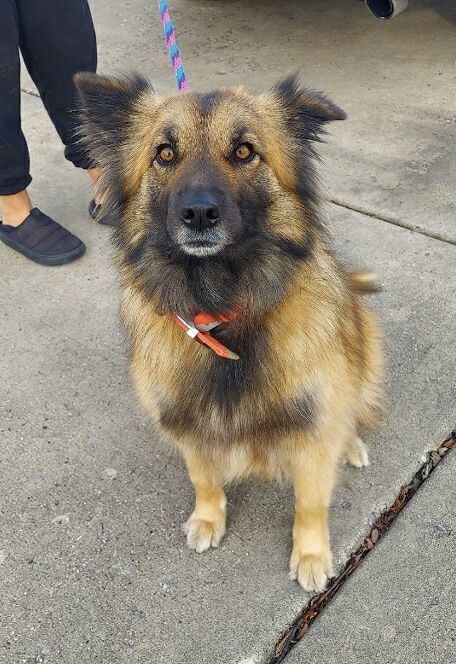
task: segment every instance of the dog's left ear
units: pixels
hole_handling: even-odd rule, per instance
[[[324,125],[328,122],[336,120],[345,120],[346,113],[321,93],[301,87],[297,75],[293,75],[276,84],[272,90],[273,94],[279,102],[285,117],[286,122],[291,132],[298,135],[301,139],[313,141],[320,140],[320,136],[324,131]]]

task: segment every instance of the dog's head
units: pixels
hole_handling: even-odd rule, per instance
[[[118,241],[142,270],[147,272],[147,260],[157,256],[194,270],[214,261],[232,265],[241,259],[252,260],[255,253],[276,252],[298,259],[308,253],[310,228],[318,222],[316,211],[317,191],[312,161],[313,153],[312,143],[318,139],[326,122],[344,118],[345,114],[321,94],[301,88],[294,76],[278,84],[267,94],[254,96],[239,88],[224,89],[204,94],[192,93],[157,96],[147,82],[139,76],[117,79],[81,73],[76,79],[84,107],[85,133],[94,160],[104,171],[102,185],[113,202],[125,211],[118,232]]]

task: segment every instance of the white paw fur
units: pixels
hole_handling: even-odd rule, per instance
[[[198,553],[202,553],[212,547],[217,548],[225,533],[225,516],[212,520],[199,518],[192,514],[183,527],[184,532],[187,536],[187,545]]]
[[[293,580],[297,580],[303,589],[309,592],[319,592],[323,591],[329,578],[333,576],[333,570],[330,552],[318,554],[304,554],[294,550],[290,560],[290,569],[289,578]]]
[[[365,467],[369,465],[368,453],[365,445],[361,438],[355,437],[347,446],[345,450],[345,462],[354,467],[359,468]]]

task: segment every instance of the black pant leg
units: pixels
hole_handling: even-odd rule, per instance
[[[73,75],[79,71],[96,71],[97,59],[96,38],[90,11],[87,0],[16,0],[18,9],[20,30],[20,45],[25,64],[38,89],[47,111],[65,147],[65,156],[78,167],[87,168],[92,164],[78,141],[77,132],[78,123],[76,90],[73,81]]]
[[[30,162],[26,141],[21,129],[20,105],[21,101],[20,84],[19,33],[18,17],[15,0],[0,0],[0,195],[16,194],[26,188],[31,182],[29,171]]]

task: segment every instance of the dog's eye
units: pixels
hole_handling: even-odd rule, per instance
[[[169,145],[163,145],[158,148],[157,157],[158,162],[163,165],[167,165],[171,163],[175,160],[176,154],[173,148]]]
[[[245,162],[252,160],[255,155],[254,149],[252,145],[248,143],[242,143],[236,148],[235,153],[235,157],[239,160]]]

